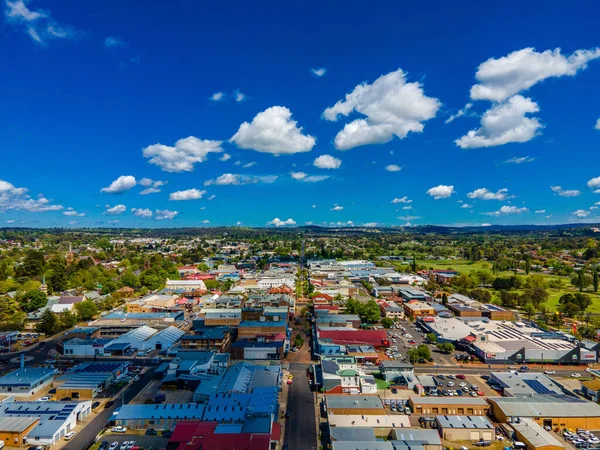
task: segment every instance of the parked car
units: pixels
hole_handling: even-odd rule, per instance
[[[112,442],[110,445],[109,450],[116,450],[119,445],[119,443],[117,442]]]
[[[64,439],[68,441],[72,439],[75,435],[76,433],[74,431],[70,431],[72,432],[67,433],[64,438]]]
[[[105,405],[104,408],[107,409],[113,406],[115,402],[111,400],[112,401],[108,401]]]
[[[458,374],[457,373],[456,378],[463,380],[465,380],[465,375],[463,374]]]
[[[392,388],[391,391],[392,394],[397,394],[397,392],[398,392],[396,388]]]
[[[146,430],[145,435],[150,436],[157,435],[157,431],[155,429],[151,428],[150,428]]]
[[[50,401],[51,397],[47,396],[43,396],[38,399],[39,402],[45,402]]]
[[[553,370],[546,370],[545,369],[544,374],[549,375],[554,375],[556,372]]]
[[[123,426],[116,426],[112,428],[111,431],[115,433],[125,433],[127,432],[127,428]]]
[[[100,404],[101,403],[97,401],[92,404],[92,409],[93,409],[97,408]]]
[[[172,436],[172,431],[170,430],[166,430],[162,432],[162,437],[169,438]]]
[[[102,442],[98,448],[98,450],[107,450],[109,448],[109,444],[108,441],[102,441]]]

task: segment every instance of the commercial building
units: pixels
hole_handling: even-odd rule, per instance
[[[528,450],[564,450],[566,446],[562,443],[537,423],[532,420],[527,419],[523,419],[516,423],[510,423],[516,434],[516,439],[526,445]]]
[[[393,381],[397,383],[399,382],[402,383],[404,379],[407,383],[411,381],[412,378],[414,378],[414,368],[411,364],[399,361],[382,361],[380,366],[380,370],[385,380],[389,382]]]
[[[9,393],[17,395],[31,395],[50,384],[54,377],[54,369],[41,367],[39,368],[30,368],[29,367],[16,369],[0,378],[0,393]]]
[[[62,349],[62,354],[70,356],[105,356],[105,349],[111,345],[114,339],[112,338],[104,338],[84,339],[76,337],[58,344],[59,349]]]
[[[437,415],[458,415],[481,416],[485,416],[490,408],[486,400],[480,397],[410,397],[409,402],[412,412],[416,414]]]
[[[65,373],[61,376],[54,380],[53,385],[56,389],[56,393],[57,397],[68,397],[82,399],[90,399],[94,398],[106,388],[117,381],[127,373],[127,365],[119,362],[91,362],[80,364]]]
[[[230,343],[231,333],[231,328],[228,326],[217,326],[213,327],[197,326],[194,320],[194,330],[195,334],[191,335],[183,335],[180,340],[180,348],[187,350],[210,350],[223,352],[227,349]]]
[[[515,374],[511,372],[491,372],[491,379],[503,388],[503,395],[507,397],[528,396],[540,394],[553,394],[560,395],[564,393],[562,386],[557,383],[552,379],[540,373],[528,372]]]
[[[541,394],[532,396],[506,397],[489,397],[488,400],[491,406],[491,415],[502,423],[511,422],[512,418],[531,419],[544,427],[548,426],[554,429],[570,428],[574,429],[581,428],[591,430],[600,429],[600,405],[573,396]]]
[[[0,441],[4,442],[5,445],[12,447],[26,447],[26,437],[29,433],[38,423],[39,419],[35,417],[0,417]]]
[[[5,400],[0,406],[0,420],[7,418],[28,418],[37,420],[36,424],[27,434],[27,444],[46,445],[51,445],[56,443],[62,439],[66,434],[74,429],[77,423],[91,413],[91,401],[75,402],[23,402],[9,401]]]
[[[144,429],[153,428],[159,430],[173,430],[179,421],[188,420],[201,420],[205,409],[205,405],[193,403],[186,404],[129,404],[123,405],[113,413],[111,420],[115,425],[122,426],[133,429]]]
[[[167,349],[171,347],[184,335],[183,331],[173,326],[160,330],[143,325],[122,335],[114,340],[108,348],[109,351],[113,348],[121,350],[125,347],[125,350],[130,348],[134,350],[155,350]]]
[[[326,410],[330,413],[338,415],[385,415],[385,409],[382,401],[380,397],[376,395],[355,395],[351,396],[341,395],[326,395],[325,400]]]
[[[188,292],[191,291],[195,291],[199,290],[206,291],[206,286],[203,280],[166,280],[166,289],[171,290],[180,290]]]
[[[419,317],[430,316],[435,315],[436,311],[430,304],[422,301],[416,300],[411,300],[403,304],[404,312],[405,316],[412,320],[413,320]]]
[[[495,428],[486,416],[441,415],[436,416],[437,428],[442,438],[451,441],[471,441],[475,442],[480,441],[495,441]]]

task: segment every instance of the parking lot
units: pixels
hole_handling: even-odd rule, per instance
[[[107,433],[100,438],[99,442],[107,441],[109,445],[116,441],[119,445],[119,448],[124,441],[135,441],[135,445],[145,448],[152,448],[156,449],[165,448],[168,443],[168,439],[161,436],[148,436],[144,435],[143,430],[138,434],[119,434]]]

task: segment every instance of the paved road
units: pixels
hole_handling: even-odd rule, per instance
[[[477,365],[460,367],[455,365],[447,366],[438,365],[438,369],[434,366],[417,365],[415,368],[415,373],[422,374],[436,374],[436,372],[440,374],[458,374],[483,375],[488,375],[492,372],[506,371],[507,369],[503,366],[497,366],[491,365],[490,369],[487,365]],[[590,374],[585,371],[585,367],[581,367],[561,368],[556,366],[552,366],[545,370],[551,370],[555,371],[554,376],[561,377],[568,377],[573,373],[578,373],[582,376],[590,376]],[[542,369],[530,369],[531,372],[542,372]]]
[[[290,450],[315,450],[318,448],[317,441],[315,411],[314,400],[314,394],[310,391],[306,374],[307,364],[290,363],[290,371],[294,378],[288,396],[288,410],[291,411],[291,419],[286,420],[285,439],[285,444],[288,444]]]
[[[80,450],[86,446],[107,424],[115,409],[121,405],[121,397],[119,397],[111,408],[104,410],[99,414],[81,430],[75,436],[62,450]],[[124,395],[124,403],[127,404],[152,380],[155,369],[151,368],[143,375],[139,381],[133,383],[127,390]]]

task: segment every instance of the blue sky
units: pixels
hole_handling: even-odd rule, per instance
[[[552,7],[553,2],[510,2],[482,7],[479,3],[423,2],[304,2],[301,6],[279,2],[106,1],[102,2],[1,0],[0,70],[0,226],[121,226],[152,227],[240,225],[367,224],[391,225],[418,224],[467,225],[600,221],[600,186],[599,117],[600,44],[596,30],[599,5],[570,1],[568,8]]]

